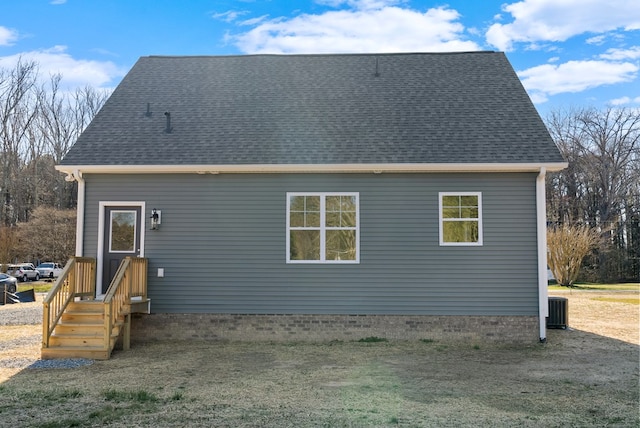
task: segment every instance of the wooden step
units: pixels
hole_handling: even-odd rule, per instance
[[[104,337],[104,323],[97,324],[79,323],[59,323],[55,328],[53,334],[60,336],[71,336]],[[118,335],[123,324],[123,321],[114,323],[112,330],[111,335]]]
[[[54,330],[54,334],[79,335],[96,336],[94,335],[102,336],[104,333],[104,323],[71,322],[63,322],[58,324],[57,324]],[[114,324],[112,332],[117,332],[123,323],[122,321],[115,323]]]
[[[109,359],[111,352],[111,348],[107,349],[103,347],[84,347],[62,346],[56,347],[41,348],[41,358],[44,359],[78,358],[83,358],[101,360],[105,360]]]
[[[103,323],[104,317],[104,304],[101,302],[89,301],[85,302],[79,301],[81,302],[71,302],[61,317],[60,322],[96,324],[100,324]]]
[[[78,347],[76,348],[85,347],[102,347],[105,340],[102,335],[89,336],[87,335],[75,335],[55,334],[55,333],[50,337],[49,344],[50,347]]]
[[[104,315],[100,314],[89,313],[89,314],[84,313],[70,312],[65,312],[61,317],[59,323],[82,324],[91,324],[100,325],[104,324]]]
[[[41,348],[41,358],[45,359],[66,358],[108,359],[120,336],[125,320],[124,315],[115,321],[106,344],[104,334],[104,315],[105,305],[100,301],[75,301],[70,303],[61,317],[49,339],[48,348]]]
[[[57,324],[53,333],[64,334],[92,335],[99,335],[103,334],[104,323],[72,322],[65,321]]]
[[[73,301],[69,303],[66,309],[68,311],[75,312],[73,311],[84,312],[91,312],[104,313],[104,304],[102,301],[90,300],[85,301]]]

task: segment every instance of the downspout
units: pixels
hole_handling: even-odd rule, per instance
[[[82,174],[79,170],[75,170],[73,174],[78,184],[77,212],[76,233],[76,245],[75,254],[78,258],[83,256],[83,245],[84,227],[85,205],[85,181],[82,176]]]
[[[541,167],[536,180],[536,199],[538,247],[537,249],[538,257],[538,279],[539,311],[539,335],[541,344],[546,342],[546,319],[548,316],[548,291],[547,268],[547,237],[546,233],[547,229],[546,224],[546,189],[545,185],[546,171],[546,167]]]

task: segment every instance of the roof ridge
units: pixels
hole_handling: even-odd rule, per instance
[[[249,57],[309,57],[352,56],[397,56],[420,55],[458,55],[481,54],[489,54],[502,53],[501,51],[483,50],[478,51],[462,51],[440,52],[396,52],[364,53],[312,53],[290,54],[267,53],[249,54],[210,55],[150,55],[140,57],[142,58],[165,58],[169,59],[174,58],[178,59],[195,58],[232,58],[236,57],[240,58]]]

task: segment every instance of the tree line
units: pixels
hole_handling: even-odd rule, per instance
[[[12,69],[0,69],[0,238],[0,263],[46,259],[63,262],[73,253],[74,210],[77,199],[76,182],[66,182],[63,175],[54,169],[108,98],[109,92],[86,86],[69,92],[61,88],[62,75],[56,74],[43,79],[35,62],[20,60]],[[569,164],[568,169],[547,175],[547,213],[550,230],[569,227],[588,228],[600,237],[581,265],[580,280],[607,281],[640,280],[640,109],[609,108],[600,110],[591,107],[552,111],[544,120],[551,135]],[[44,230],[50,221],[67,231],[62,234]],[[59,240],[69,240],[65,245],[59,245]]]
[[[621,281],[640,281],[640,109],[609,108],[602,110],[591,108],[575,108],[553,111],[545,120],[552,137],[568,162],[568,168],[549,175],[547,181],[547,215],[550,232],[574,230],[574,236],[584,235],[586,228],[598,237],[582,262],[578,278],[584,281],[604,282]]]
[[[59,209],[74,208],[77,197],[75,184],[66,182],[63,175],[54,169],[107,99],[109,92],[88,87],[65,91],[61,86],[62,75],[57,74],[42,78],[36,62],[19,60],[13,68],[7,69],[0,68],[0,163],[2,171],[0,175],[0,226],[9,227],[29,221],[32,211],[38,207],[43,206]]]
[[[88,86],[70,91],[61,87],[62,78],[60,74],[42,76],[36,62],[20,59],[14,67],[0,69],[0,263],[48,260],[63,262],[74,253],[75,229],[75,209],[77,198],[77,184],[66,182],[63,175],[54,169],[107,99],[109,92]]]

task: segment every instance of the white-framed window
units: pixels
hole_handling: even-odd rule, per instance
[[[439,225],[440,245],[445,246],[479,246],[483,244],[482,211],[482,196],[481,192],[439,192]]]
[[[110,215],[109,253],[135,253],[137,248],[136,237],[137,214],[136,210],[111,210]]]
[[[330,193],[309,192],[309,193],[287,192],[287,218],[286,222],[287,238],[286,251],[287,263],[359,263],[359,194],[342,192]]]

